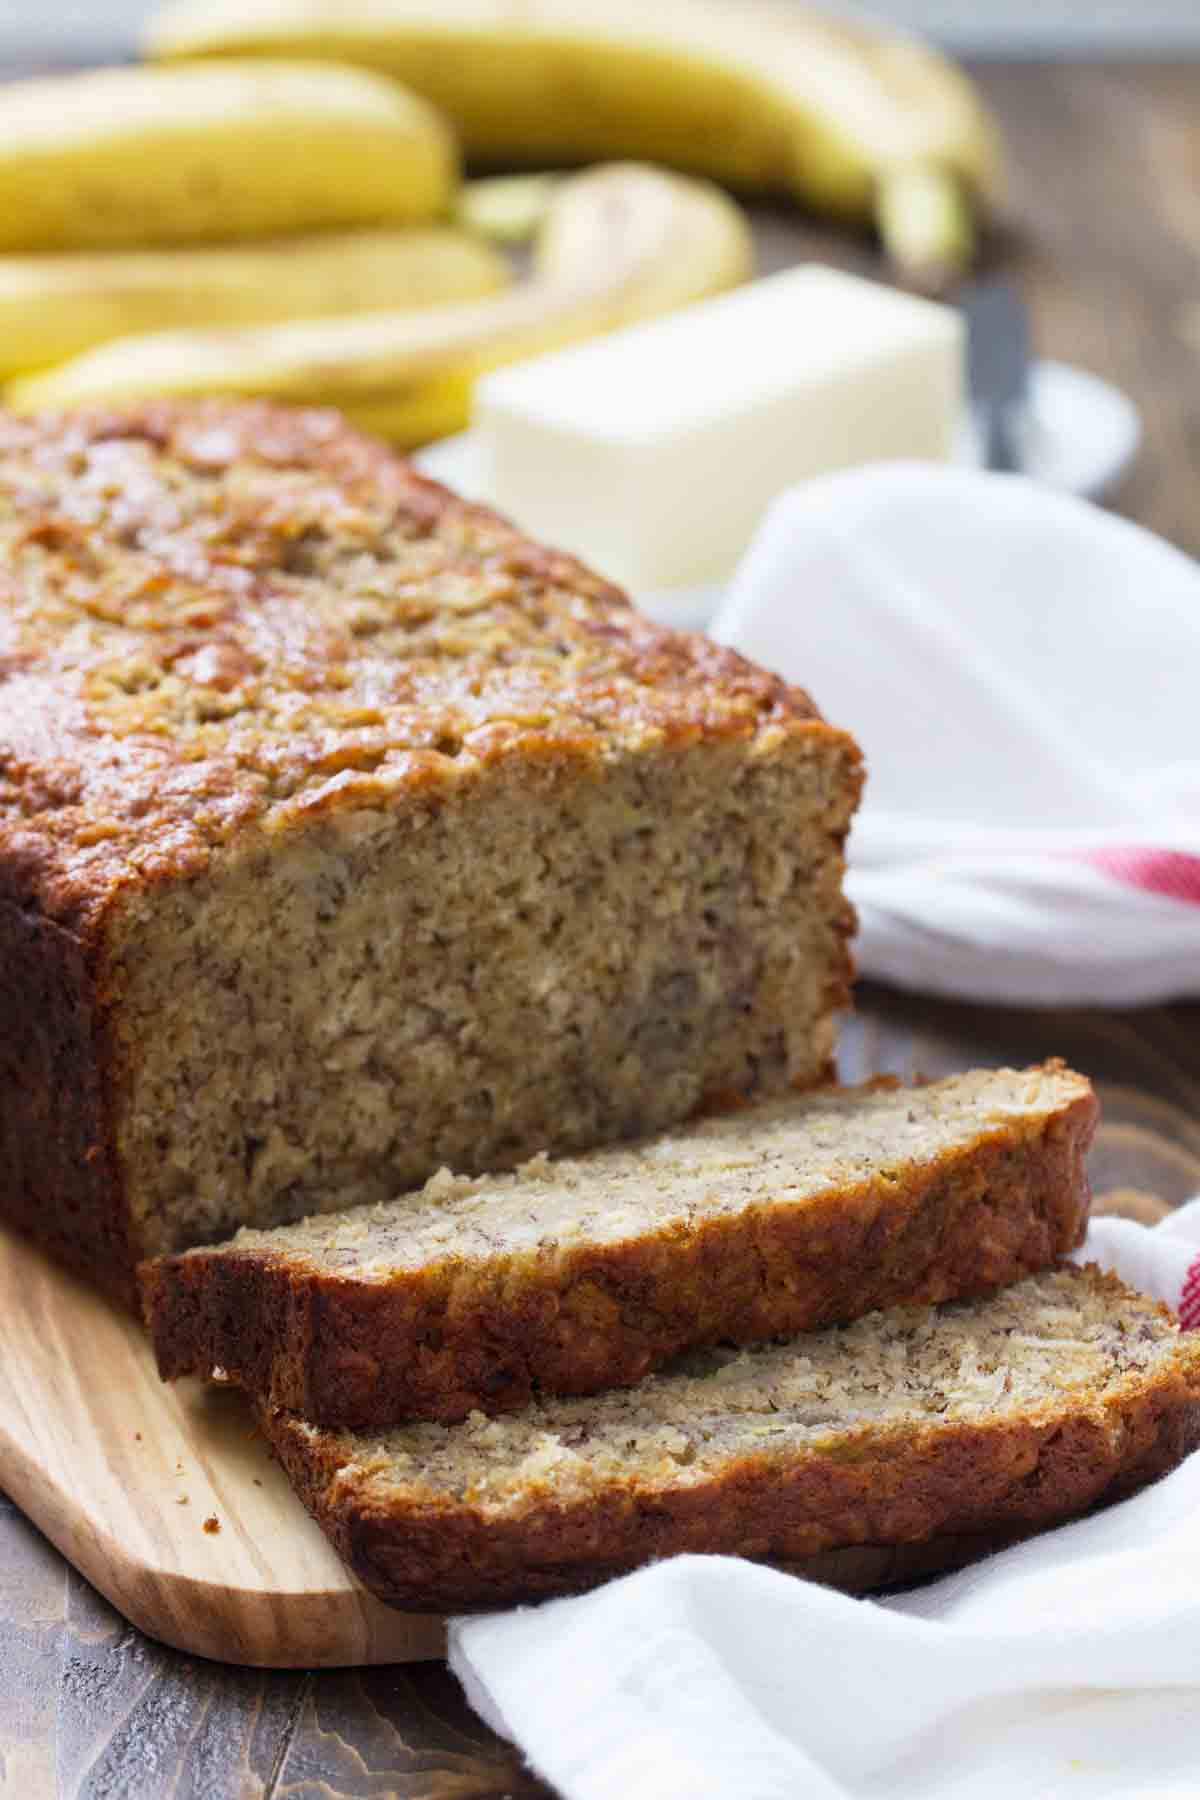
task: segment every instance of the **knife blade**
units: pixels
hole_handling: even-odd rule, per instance
[[[1028,316],[1023,300],[1011,281],[995,279],[967,285],[960,297],[966,320],[968,391],[980,441],[984,467],[1014,473],[1022,468],[1021,427],[1027,399],[1030,353]]]

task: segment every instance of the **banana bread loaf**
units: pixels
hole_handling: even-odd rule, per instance
[[[877,1313],[855,1323],[754,1350],[689,1352],[682,1366],[629,1389],[586,1399],[544,1401],[519,1414],[452,1425],[416,1424],[378,1437],[324,1431],[292,1414],[262,1409],[261,1424],[305,1503],[366,1586],[386,1601],[411,1610],[446,1610],[504,1605],[582,1589],[662,1556],[692,1550],[791,1562],[845,1546],[918,1544],[955,1534],[986,1540],[1056,1524],[1164,1474],[1200,1442],[1200,1333],[1181,1334],[1165,1309],[1092,1268],[1042,1273],[984,1300]]]
[[[155,1261],[144,1268],[143,1299],[163,1376],[210,1375],[215,1367],[265,1401],[323,1424],[359,1428],[512,1410],[542,1393],[585,1393],[632,1381],[686,1347],[723,1341],[745,1343],[853,1317],[882,1306],[978,1293],[1044,1267],[1074,1248],[1084,1228],[1088,1194],[1084,1163],[1098,1111],[1089,1083],[1057,1064],[1024,1071],[981,1071],[909,1090],[890,1082],[775,1101],[682,1128],[637,1147],[604,1149],[574,1161],[537,1160],[517,1174],[473,1180],[441,1174],[418,1193],[267,1232],[243,1231],[231,1244]]]
[[[861,782],[858,750],[796,691],[709,641],[656,628],[601,579],[428,481],[332,415],[237,403],[160,404],[0,423],[0,1213],[132,1301],[139,1259],[326,1208],[387,1198],[447,1166],[469,1173],[661,1128],[716,1100],[823,1079],[849,972],[841,847]]]

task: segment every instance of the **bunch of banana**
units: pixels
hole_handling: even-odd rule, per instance
[[[812,13],[797,0],[652,0],[371,0],[176,0],[151,25],[146,48],[158,60],[263,55],[343,60],[393,75],[433,103],[453,123],[468,155],[498,163],[548,163],[631,156],[705,174],[735,187],[791,192],[813,207],[849,218],[875,221],[897,266],[919,278],[960,269],[971,255],[974,212],[999,197],[1002,175],[998,135],[971,82],[934,51],[904,36]]]
[[[735,204],[709,184],[638,165],[616,165],[565,178],[554,187],[535,251],[533,276],[520,286],[478,301],[427,309],[202,332],[177,331],[119,339],[11,387],[8,400],[20,410],[137,395],[253,394],[300,403],[337,405],[358,423],[409,446],[459,428],[466,422],[473,380],[490,368],[669,310],[739,283],[750,271],[752,251],[747,225]]]
[[[31,256],[0,256],[0,380],[50,366],[115,337],[176,327],[244,324],[431,305],[480,297],[511,285],[510,263],[479,236],[445,226],[419,226],[408,229],[333,233],[191,249],[65,253]]]
[[[457,182],[456,154],[450,130],[427,102],[368,70],[307,62],[249,60],[167,68],[115,68],[0,87],[0,251],[141,247],[241,239],[263,235],[426,221],[448,212]]]

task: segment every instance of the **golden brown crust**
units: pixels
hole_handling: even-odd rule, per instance
[[[852,1545],[881,1546],[929,1543],[945,1535],[1025,1535],[1121,1497],[1167,1472],[1200,1444],[1200,1342],[1182,1342],[1166,1364],[1127,1380],[1099,1402],[1085,1394],[1031,1412],[1027,1417],[986,1423],[918,1424],[904,1431],[863,1432],[855,1454],[827,1454],[817,1448],[791,1458],[744,1455],[701,1483],[665,1488],[613,1480],[602,1494],[557,1501],[551,1484],[525,1508],[490,1515],[466,1502],[388,1504],[379,1489],[353,1467],[354,1439],[310,1432],[293,1415],[260,1410],[260,1424],[304,1503],[361,1580],[378,1597],[403,1609],[447,1611],[511,1605],[582,1590],[664,1556],[693,1552],[792,1562]]]
[[[0,987],[4,1007],[0,1028],[0,1213],[42,1241],[63,1261],[133,1306],[136,1302],[133,1260],[112,1145],[112,1084],[104,1074],[117,1068],[105,1011],[105,974],[96,950],[50,922],[0,901]],[[72,1097],[69,1107],[59,1104],[64,1092]]]
[[[417,1417],[452,1422],[476,1409],[493,1414],[523,1407],[535,1393],[590,1394],[612,1385],[629,1385],[685,1348],[726,1341],[746,1344],[847,1320],[896,1303],[926,1304],[983,1293],[1047,1266],[1077,1246],[1085,1227],[1089,1195],[1085,1163],[1099,1113],[1091,1087],[1078,1077],[1075,1097],[1027,1118],[981,1127],[974,1141],[940,1151],[898,1180],[887,1170],[812,1197],[670,1226],[637,1239],[559,1248],[553,1260],[528,1259],[514,1272],[503,1255],[468,1281],[460,1258],[426,1269],[389,1271],[385,1279],[322,1272],[301,1255],[237,1246],[158,1260],[142,1269],[143,1306],[164,1379],[220,1369],[265,1402],[325,1425],[364,1429]]]
[[[494,513],[460,500],[331,413],[217,401],[153,403],[25,419],[0,416],[0,674],[6,679],[0,799],[0,896],[78,929],[102,915],[124,885],[142,886],[201,868],[213,849],[253,824],[275,830],[368,801],[391,783],[435,794],[503,757],[591,762],[616,750],[801,728],[834,737],[805,695],[707,639],[663,630],[635,612],[621,593],[570,557],[532,543]]]

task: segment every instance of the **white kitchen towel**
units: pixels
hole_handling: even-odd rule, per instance
[[[921,991],[1011,1003],[1125,1005],[1200,995],[1200,566],[1142,528],[1020,477],[903,463],[860,468],[815,480],[780,497],[765,519],[712,625],[712,635],[813,691],[827,717],[855,732],[867,755],[868,779],[863,807],[851,836],[849,889],[860,915],[859,961],[863,972]]]
[[[522,1748],[535,1769],[569,1800],[1010,1800],[1015,1794],[1045,1800],[1195,1800],[1200,1791],[1200,1458],[1198,1453],[1166,1479],[1136,1497],[901,1597],[860,1601],[731,1557],[670,1559],[583,1596],[452,1623],[450,1659],[477,1711]],[[1119,1219],[1095,1221],[1082,1253],[1184,1309],[1182,1316],[1200,1328],[1200,1199],[1152,1230]]]

